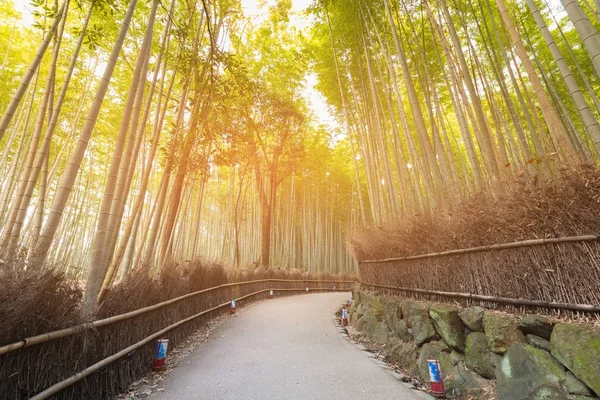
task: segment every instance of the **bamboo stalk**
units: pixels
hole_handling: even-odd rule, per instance
[[[450,255],[457,255],[466,254],[489,251],[494,251],[534,246],[549,244],[570,243],[588,241],[595,241],[600,240],[600,236],[596,235],[582,235],[578,236],[556,238],[534,239],[507,243],[461,249],[444,251],[440,252],[423,254],[419,255],[393,258],[389,258],[377,260],[366,260],[358,261],[359,264],[376,263],[383,263],[422,259],[440,257]]]
[[[230,305],[231,303],[228,301],[179,321],[170,325],[138,342],[92,365],[64,380],[53,385],[47,389],[30,398],[30,400],[39,400],[46,399],[109,364],[128,354],[135,349],[139,348],[169,331],[185,323],[219,309]],[[270,288],[257,291],[253,293],[234,299],[238,301],[273,290],[282,291],[303,291],[306,289],[276,289]],[[311,291],[329,291],[329,289],[317,288],[312,288]],[[307,282],[300,280],[277,280],[282,281]],[[256,281],[250,282],[261,282],[270,281],[270,279]],[[342,282],[350,282],[355,283],[352,281],[339,281]],[[233,284],[226,284],[229,286]]]
[[[379,288],[404,291],[409,292],[435,295],[445,297],[462,298],[474,300],[486,301],[520,306],[549,308],[598,313],[600,313],[600,306],[585,304],[580,304],[556,302],[552,302],[540,300],[533,300],[518,298],[510,298],[455,292],[447,292],[423,289],[369,284],[362,284],[368,288]]]
[[[263,279],[259,280],[223,284],[191,293],[149,306],[138,309],[130,312],[83,324],[30,337],[17,342],[0,347],[0,355],[22,348],[54,340],[68,336],[87,330],[111,324],[137,316],[200,294],[205,293],[226,287],[239,286],[256,283],[273,282],[295,282],[312,283],[316,282],[329,283],[355,283],[354,281],[308,280]]]

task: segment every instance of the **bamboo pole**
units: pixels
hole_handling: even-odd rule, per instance
[[[480,252],[504,250],[524,247],[528,247],[549,244],[554,244],[580,242],[587,241],[595,241],[600,240],[600,235],[581,235],[579,236],[556,238],[534,239],[507,243],[461,249],[430,253],[412,256],[389,258],[377,260],[359,260],[358,264],[377,263],[383,263],[432,258],[451,255],[460,255]]]
[[[558,302],[552,302],[540,300],[533,300],[518,298],[510,298],[455,292],[447,292],[423,289],[412,288],[370,284],[364,283],[363,286],[370,288],[378,288],[403,291],[407,292],[427,294],[456,298],[461,298],[507,304],[518,306],[538,307],[589,312],[596,313],[600,313],[600,306],[585,304],[566,303]]]
[[[275,282],[294,282],[313,283],[317,282],[328,283],[355,283],[354,281],[316,280],[296,280],[274,279],[257,280],[240,282],[223,284],[184,295],[159,303],[122,314],[91,322],[30,337],[17,342],[0,347],[0,355],[22,348],[54,340],[68,336],[87,330],[104,326],[135,317],[142,314],[149,312],[200,294],[231,286],[239,286],[256,283]]]

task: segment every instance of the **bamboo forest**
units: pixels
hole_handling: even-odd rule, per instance
[[[152,276],[166,263],[219,262],[229,269],[273,267],[319,273],[356,275],[358,266],[348,240],[354,233],[431,215],[451,215],[457,206],[483,195],[498,199],[517,185],[537,185],[585,167],[594,170],[600,159],[600,2],[596,0],[34,0],[0,0],[0,267],[32,271],[57,270],[85,285],[87,298],[101,301],[103,292],[137,270]]]
[[[600,391],[600,0],[0,0],[0,400],[156,399],[160,400],[343,399],[594,400]]]

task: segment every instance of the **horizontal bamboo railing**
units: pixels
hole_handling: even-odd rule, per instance
[[[352,281],[318,280],[296,280],[274,279],[257,280],[240,282],[224,284],[190,293],[166,301],[142,308],[126,313],[95,321],[63,329],[42,334],[23,339],[17,342],[6,345],[0,347],[0,355],[2,355],[18,349],[62,338],[68,336],[87,330],[96,328],[132,318],[137,316],[198,295],[227,287],[240,286],[256,283],[275,282],[292,282],[315,283],[356,283]]]
[[[453,255],[458,255],[481,252],[504,250],[525,247],[553,244],[568,243],[590,241],[596,241],[600,240],[600,235],[582,235],[576,236],[557,238],[534,239],[507,243],[461,249],[453,250],[410,256],[389,258],[374,260],[362,260],[358,261],[359,264],[378,263],[385,263],[424,259]]]
[[[540,300],[533,300],[518,298],[509,298],[485,295],[480,295],[467,293],[438,291],[432,290],[403,287],[399,287],[366,283],[361,283],[362,286],[371,289],[377,288],[414,293],[434,295],[443,297],[454,298],[460,298],[483,301],[512,305],[516,306],[537,307],[554,309],[558,309],[596,313],[600,313],[600,306],[585,304],[566,303],[558,302],[552,302]]]

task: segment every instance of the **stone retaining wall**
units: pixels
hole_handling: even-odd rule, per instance
[[[559,322],[539,315],[529,315],[522,317],[497,312],[476,306],[462,308],[451,304],[426,302],[383,296],[356,288],[353,293],[354,300],[350,310],[350,323],[353,328],[362,333],[371,341],[383,345],[389,361],[401,366],[408,372],[429,383],[427,359],[434,358],[439,359],[448,397],[455,396],[481,398],[496,385],[499,400],[554,400],[571,399],[582,400],[597,399],[600,394],[600,329],[591,325]]]

